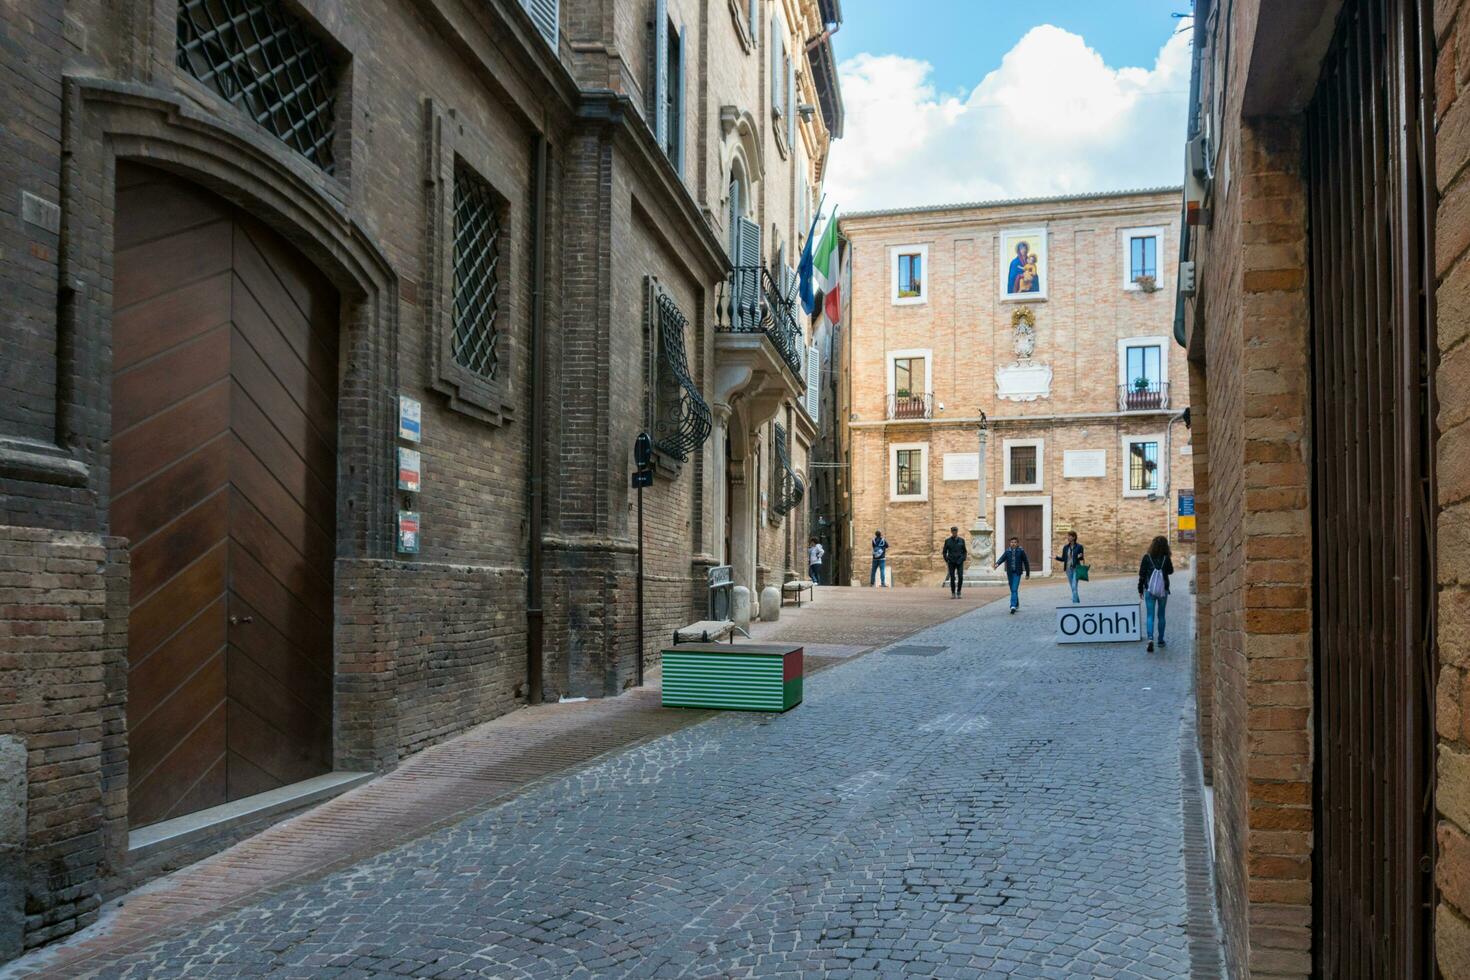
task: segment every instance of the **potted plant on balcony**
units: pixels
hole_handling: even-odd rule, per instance
[[[1160,407],[1162,395],[1160,388],[1147,377],[1140,376],[1133,381],[1132,390],[1127,393],[1127,408],[1131,410],[1156,409]]]
[[[1150,293],[1157,291],[1159,287],[1155,276],[1146,274],[1143,274],[1135,277],[1134,282],[1138,287],[1141,292]]]

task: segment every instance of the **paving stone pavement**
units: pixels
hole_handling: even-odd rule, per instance
[[[923,656],[876,652],[810,679],[804,704],[784,715],[730,713],[627,750],[429,836],[151,946],[95,975],[113,977],[709,977],[825,974],[831,976],[1185,977],[1191,974],[1182,807],[1181,739],[1189,738],[1188,595],[1175,597],[1174,647],[1148,656],[1140,645],[1056,646],[1050,640],[1062,586],[1029,583],[1016,617],[996,603],[903,639],[899,645],[944,648]],[[1132,599],[1132,580],[1096,583],[1088,600]]]

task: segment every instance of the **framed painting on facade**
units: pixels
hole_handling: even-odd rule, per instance
[[[1000,300],[1012,302],[1040,301],[1047,299],[1049,284],[1048,247],[1046,228],[1002,229],[998,253]]]

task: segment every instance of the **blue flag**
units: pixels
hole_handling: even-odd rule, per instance
[[[814,234],[820,215],[821,203],[820,201],[807,236],[798,267],[799,287],[799,296],[803,310],[809,317],[818,310],[813,279],[814,275]]]

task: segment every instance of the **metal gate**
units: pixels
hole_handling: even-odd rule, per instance
[[[1319,977],[1432,977],[1434,665],[1433,622],[1432,249],[1432,44],[1429,0],[1347,0],[1305,121],[1312,307],[1315,758],[1314,963]]]

